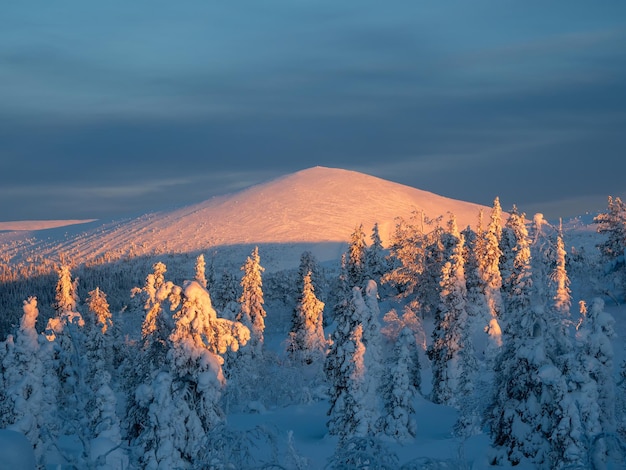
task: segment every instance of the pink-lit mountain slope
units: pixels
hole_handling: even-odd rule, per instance
[[[448,212],[455,213],[460,230],[469,224],[475,226],[480,208],[489,209],[476,204],[455,200],[357,172],[323,167],[315,167],[301,171],[225,196],[213,198],[203,202],[172,211],[148,214],[133,220],[108,224],[63,240],[34,243],[39,254],[49,256],[62,251],[75,260],[85,261],[96,258],[107,252],[122,256],[131,250],[135,254],[174,253],[205,251],[213,247],[262,244],[324,244],[329,245],[346,242],[357,225],[361,223],[368,238],[374,223],[378,222],[381,237],[386,245],[393,233],[397,217],[409,218],[414,211],[422,211],[431,219],[443,214],[445,223]]]

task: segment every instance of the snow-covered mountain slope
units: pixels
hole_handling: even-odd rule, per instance
[[[375,222],[379,224],[379,231],[384,244],[388,242],[394,230],[397,217],[409,218],[414,211],[422,211],[429,219],[443,215],[445,224],[449,212],[455,214],[459,228],[476,224],[479,211],[484,206],[456,200],[353,171],[315,166],[230,195],[216,197],[200,203],[171,211],[151,213],[132,220],[102,224],[90,230],[70,235],[65,231],[59,239],[47,232],[43,238],[38,232],[30,232],[28,250],[47,257],[53,257],[62,252],[75,261],[82,262],[93,260],[107,253],[119,256],[131,252],[136,255],[147,254],[196,252],[218,247],[237,245],[288,244],[323,244],[330,246],[347,241],[357,225],[361,224],[368,236]],[[16,243],[13,256],[20,250]]]

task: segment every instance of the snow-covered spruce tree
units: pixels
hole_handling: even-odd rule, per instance
[[[569,287],[570,283],[566,268],[566,253],[562,236],[560,234],[557,239],[556,252],[556,263],[554,271],[552,273],[551,279],[553,282],[553,293],[554,308],[556,312],[566,319],[570,319],[571,296],[571,292]]]
[[[223,360],[220,355],[229,349],[237,350],[249,340],[250,332],[243,324],[218,317],[211,304],[209,293],[196,281],[186,281],[182,293],[182,305],[175,315],[175,326],[167,341],[167,352],[165,364],[151,374],[151,382],[140,385],[135,392],[135,400],[138,406],[145,409],[145,420],[141,430],[134,439],[135,447],[135,461],[143,468],[193,468],[210,466],[211,462],[204,460],[210,451],[210,444],[206,436],[216,426],[223,422],[224,416],[218,404],[224,380],[222,369]]]
[[[383,276],[382,282],[395,288],[399,296],[411,299],[416,291],[419,280],[424,270],[424,262],[425,240],[423,213],[412,213],[411,218],[407,221],[399,217],[391,240],[390,251],[390,271]]]
[[[56,289],[56,316],[49,319],[45,330],[45,334],[52,347],[52,354],[46,359],[55,371],[59,386],[55,397],[58,422],[60,426],[58,435],[79,439],[82,445],[81,449],[71,453],[60,450],[73,464],[82,467],[87,466],[92,458],[92,441],[95,436],[89,422],[89,399],[92,394],[90,387],[89,358],[87,352],[88,338],[83,317],[77,308],[77,280],[72,281],[69,268],[61,267],[58,272],[59,277]]]
[[[416,423],[414,417],[414,401],[418,391],[414,379],[415,371],[419,369],[419,363],[415,363],[417,358],[415,354],[416,346],[414,335],[409,328],[403,328],[400,333],[395,344],[392,357],[385,376],[382,389],[384,407],[382,421],[382,428],[385,434],[400,441],[404,441],[414,437],[416,433]]]
[[[356,227],[350,238],[347,255],[347,271],[348,277],[347,282],[350,287],[361,287],[365,279],[367,245],[365,241],[365,236],[362,223]]]
[[[205,259],[203,254],[201,254],[196,258],[195,269],[195,279],[202,287],[207,288],[206,269],[206,264]]]
[[[320,359],[324,358],[327,347],[327,341],[324,335],[323,324],[323,316],[324,304],[316,297],[311,278],[311,272],[308,272],[303,279],[303,285],[302,292],[293,316],[288,348],[289,352],[297,359],[309,364]]]
[[[241,282],[242,293],[239,300],[240,306],[240,310],[237,320],[249,328],[251,337],[249,347],[253,358],[262,356],[264,338],[265,322],[266,312],[264,308],[264,296],[262,288],[262,274],[264,270],[260,263],[260,258],[258,248],[256,246],[241,269],[244,273]]]
[[[86,304],[89,310],[94,316],[95,323],[101,330],[102,334],[106,334],[108,330],[112,327],[112,315],[110,311],[110,307],[105,293],[101,291],[97,286],[95,290],[90,291],[86,300]]]
[[[412,356],[411,363],[413,367],[409,377],[413,386],[418,393],[421,393],[421,372],[420,355],[419,350],[426,347],[426,336],[421,319],[406,305],[402,316],[398,316],[397,312],[393,309],[385,314],[383,319],[384,326],[381,330],[382,336],[387,342],[385,349],[395,346],[399,338],[400,334],[404,329],[408,329],[413,336],[413,342],[415,346],[412,350]]]
[[[40,350],[39,335],[35,329],[35,324],[39,314],[36,297],[30,297],[23,305],[23,315],[15,338],[9,336],[5,343],[6,350],[2,356],[2,364],[3,376],[2,391],[4,395],[1,407],[0,427],[20,432],[27,437],[34,449],[38,463],[43,464],[42,459],[46,450],[51,445],[51,439],[54,434],[55,423],[50,422],[52,405],[54,398],[49,395],[52,391],[44,381],[44,367],[41,357]]]
[[[347,253],[342,253],[338,275],[332,292],[333,294],[333,301],[331,315],[331,321],[336,321],[345,311],[350,301],[352,294],[352,286],[349,285],[349,279],[347,265]]]
[[[479,263],[477,252],[477,247],[480,243],[479,239],[482,235],[483,231],[479,223],[477,233],[468,225],[461,233],[464,240],[464,249],[463,251],[464,267],[467,291],[467,312],[470,317],[482,322],[486,320],[490,317],[484,290],[485,285],[481,277],[478,269]]]
[[[501,316],[505,328],[513,315],[524,313],[527,305],[530,306],[532,293],[532,275],[530,241],[525,223],[525,215],[519,213],[514,205],[502,231],[500,267],[502,277],[503,309]]]
[[[363,297],[361,289],[355,286],[353,296],[345,311],[338,317],[330,348],[325,363],[325,370],[330,386],[329,392],[330,402],[328,428],[330,434],[340,436],[341,440],[356,436],[372,435],[376,433],[379,408],[377,395],[380,379],[374,376],[381,365],[374,364],[373,359],[377,356],[374,351],[367,352],[365,341],[368,340],[374,350],[378,341],[372,337],[372,313]],[[377,290],[371,286],[376,284],[371,281],[369,292],[370,298]]]
[[[365,258],[365,278],[374,280],[378,284],[380,284],[381,279],[388,270],[386,257],[379,232],[378,223],[375,223],[372,229],[370,246],[366,249]]]
[[[88,393],[86,398],[87,402],[85,407],[87,412],[86,423],[92,443],[92,451],[89,459],[96,468],[122,468],[128,464],[127,457],[122,447],[122,428],[120,419],[117,413],[117,397],[113,387],[112,373],[114,366],[113,340],[121,338],[113,336],[114,328],[106,296],[100,289],[96,288],[90,292],[86,302],[90,313],[85,320],[85,380]],[[98,449],[97,454],[93,449]]]
[[[590,460],[596,468],[602,468],[606,465],[608,444],[605,435],[615,436],[616,428],[616,400],[613,377],[613,360],[614,354],[611,340],[615,337],[614,326],[614,319],[610,314],[604,311],[604,303],[602,299],[595,298],[588,313],[586,308],[581,309],[583,316],[576,335],[578,347],[578,359],[581,369],[578,374],[572,374],[578,386],[577,395],[577,400],[585,433],[587,448]]]
[[[597,232],[606,236],[605,240],[597,245],[600,251],[604,267],[604,272],[607,273],[607,282],[604,282],[605,289],[602,293],[615,298],[620,295],[623,295],[626,290],[626,261],[625,257],[626,243],[626,204],[618,197],[608,196],[607,212],[598,214],[593,220],[597,225]]]
[[[502,285],[502,277],[500,269],[500,261],[503,253],[500,246],[502,237],[502,211],[498,196],[494,200],[489,223],[486,230],[479,234],[475,248],[478,262],[478,274],[481,281],[481,287],[487,303],[488,313],[486,320],[487,324],[485,331],[489,334],[490,342],[488,353],[488,360],[492,360],[497,350],[502,344],[500,318],[503,308],[503,303],[501,291]]]
[[[428,355],[432,362],[433,378],[432,399],[435,403],[446,404],[461,409],[462,404],[468,404],[459,418],[463,432],[470,432],[469,427],[474,426],[477,420],[477,410],[472,405],[474,398],[473,382],[477,371],[477,365],[471,340],[466,305],[467,292],[465,283],[463,251],[464,240],[459,234],[453,217],[443,238],[443,244],[446,248],[446,260],[442,267],[440,279],[440,304],[435,314],[432,345],[428,348]],[[472,412],[474,416],[464,416],[463,414]]]
[[[239,309],[238,304],[238,300],[241,296],[240,291],[240,287],[238,279],[229,271],[225,270],[219,280],[216,284],[215,289],[211,290],[213,296],[215,308],[219,311],[225,310],[229,304],[233,304],[237,304],[237,314]]]
[[[146,277],[146,281],[144,287],[136,293],[143,301],[143,308],[146,313],[142,326],[142,340],[154,343],[153,339],[163,341],[169,333],[169,329],[162,314],[163,310],[162,305],[163,300],[168,296],[164,294],[162,289],[166,284],[164,275],[167,269],[163,262],[158,262],[153,265],[153,272]]]
[[[298,280],[303,279],[310,271],[311,283],[318,299],[322,301],[326,300],[326,283],[323,272],[314,254],[310,251],[304,251],[301,255],[298,270]]]
[[[516,465],[525,458],[542,467],[555,468],[579,463],[583,456],[578,440],[581,432],[580,421],[575,404],[568,388],[567,377],[563,375],[554,346],[552,328],[542,311],[533,307],[531,300],[533,288],[532,283],[530,242],[523,218],[514,210],[503,232],[503,239],[516,244],[503,252],[508,266],[506,281],[507,290],[504,344],[496,360],[493,401],[487,415],[494,443],[502,452],[501,457]]]

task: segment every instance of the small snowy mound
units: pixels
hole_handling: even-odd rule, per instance
[[[26,437],[21,433],[5,429],[0,429],[0,469],[15,470],[31,470],[35,469],[35,455],[32,446]]]

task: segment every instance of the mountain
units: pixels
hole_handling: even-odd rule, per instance
[[[68,234],[66,229],[60,232],[63,236],[57,239],[48,232],[43,239],[34,231],[35,240],[30,239],[28,248],[43,256],[53,257],[62,252],[75,261],[90,261],[108,253],[118,257],[126,254],[191,253],[219,247],[272,244],[285,245],[301,245],[333,247],[330,252],[319,249],[317,255],[327,259],[339,257],[337,245],[345,243],[357,225],[362,223],[365,232],[368,236],[375,222],[379,223],[379,231],[384,244],[388,243],[394,231],[397,217],[409,218],[414,211],[423,211],[428,218],[444,216],[444,224],[450,212],[455,214],[459,228],[475,224],[480,209],[490,209],[476,204],[451,199],[428,192],[357,172],[318,166],[304,170],[234,193],[175,210],[147,214],[135,219],[104,224],[78,234]]]

